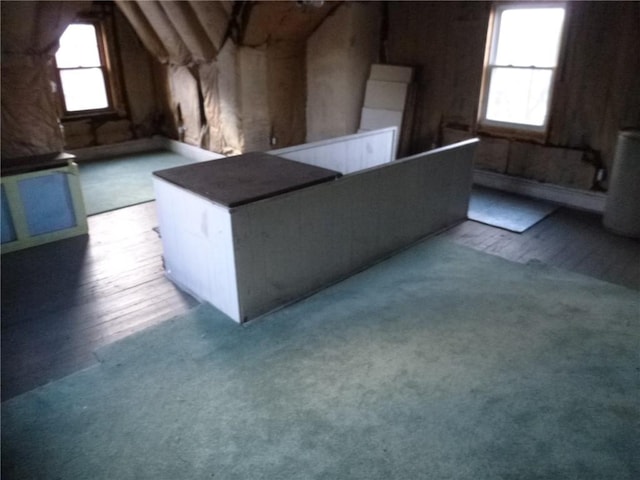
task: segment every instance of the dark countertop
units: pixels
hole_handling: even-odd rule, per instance
[[[16,175],[26,173],[43,170],[63,167],[76,158],[74,154],[55,152],[53,153],[22,157],[6,158],[2,158],[0,168],[2,176]]]
[[[331,180],[342,176],[339,172],[310,165],[259,152],[254,152],[231,157],[192,164],[153,172],[155,176],[202,196],[213,202],[229,207],[234,207]]]

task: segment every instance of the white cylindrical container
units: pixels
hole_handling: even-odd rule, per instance
[[[640,130],[627,130],[619,133],[603,218],[603,223],[606,228],[615,233],[626,236],[640,238]]]

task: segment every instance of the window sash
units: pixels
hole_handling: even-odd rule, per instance
[[[556,10],[564,10],[566,15],[566,9],[564,4],[550,4],[540,3],[536,4],[525,3],[521,4],[510,4],[500,5],[495,8],[491,42],[490,58],[488,63],[496,65],[509,65],[523,67],[530,66],[552,68],[556,67],[561,45],[562,24],[559,37],[546,37],[537,30],[533,31],[526,31],[527,26],[524,26],[525,32],[519,32],[513,39],[513,30],[506,29],[502,31],[503,14],[515,13],[520,10],[539,11],[551,9]],[[503,56],[516,60],[512,63],[497,62],[497,58],[502,47],[511,43],[516,43],[524,50],[516,55],[512,52],[502,50]],[[538,48],[541,42],[546,41],[546,52],[541,52]],[[535,38],[533,45],[526,40]],[[501,39],[500,34],[504,34],[506,38]]]
[[[78,37],[76,32],[75,38],[76,42],[81,42],[81,45],[74,45],[71,51],[67,51],[62,38],[60,48],[56,54],[56,61],[59,68],[67,68],[96,67],[104,64],[104,60],[100,50],[100,43],[99,39],[100,31],[99,27],[96,23],[86,22],[76,22],[69,25],[67,28],[72,27],[85,31],[85,36]],[[92,43],[86,36],[91,36],[93,41]]]
[[[483,125],[504,126],[535,131],[545,131],[551,98],[551,92],[555,70],[554,68],[520,67],[497,65],[489,65],[487,69],[488,84],[485,90],[485,95],[483,117]]]
[[[496,61],[499,47],[500,21],[504,12],[517,9],[564,8],[566,16],[566,9],[564,4],[541,4],[505,4],[497,6],[494,11],[493,20],[485,65],[481,99],[480,103],[478,123],[479,127],[502,128],[513,131],[530,132],[536,134],[544,134],[548,127],[548,120],[551,107],[552,95],[558,58],[562,47],[562,24],[556,51],[555,60],[551,66],[548,61],[537,65],[507,64]],[[495,114],[495,110],[490,102],[495,91],[493,83],[494,72],[502,70],[516,72],[543,73],[547,74],[547,86],[545,96],[537,99],[538,109],[544,104],[544,113],[536,116],[537,120],[529,123],[523,121],[523,117],[518,115],[512,116],[507,120]],[[522,85],[517,85],[514,90],[518,89]]]
[[[74,114],[91,111],[108,110],[110,106],[107,84],[107,80],[104,67],[81,67],[77,68],[71,68],[59,69],[59,76],[63,92],[62,93],[66,113],[67,112]],[[90,83],[94,87],[91,91],[89,95],[83,90],[82,86]],[[80,73],[80,75],[73,75],[73,73]],[[78,87],[78,83],[83,84]]]
[[[81,21],[76,23],[81,24],[90,24],[94,26],[96,37],[96,42],[99,55],[100,65],[93,66],[61,67],[56,66],[56,71],[59,88],[59,97],[64,117],[80,117],[85,115],[109,113],[114,111],[114,103],[112,93],[112,84],[111,73],[109,68],[103,29],[99,20],[93,21]],[[65,71],[87,71],[99,69],[102,77],[104,89],[97,92],[100,100],[103,100],[103,94],[106,101],[106,106],[102,106],[105,102],[95,102],[99,105],[97,108],[75,109],[74,105],[77,101],[78,95],[73,93],[65,95],[65,91],[63,77]]]

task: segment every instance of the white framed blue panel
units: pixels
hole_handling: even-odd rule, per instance
[[[15,230],[13,218],[10,211],[8,199],[5,190],[4,185],[0,185],[0,202],[1,206],[0,229],[1,242],[2,244],[17,240],[17,235]]]
[[[50,175],[39,176],[30,178],[25,178],[18,181],[18,185],[27,223],[29,234],[33,236],[68,229],[77,226],[73,203],[66,174],[59,172],[55,172]]]

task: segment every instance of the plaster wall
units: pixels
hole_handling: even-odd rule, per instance
[[[200,146],[202,120],[201,115],[198,87],[198,80],[194,73],[198,72],[185,66],[168,66],[169,73],[171,102],[172,109],[178,126],[179,139],[191,145]]]
[[[214,145],[210,145],[210,150],[226,154],[239,154],[242,150],[242,142],[240,126],[240,115],[237,101],[236,66],[236,48],[232,42],[227,42],[224,47],[219,53],[217,61],[219,75],[218,76],[218,100],[220,112],[218,124],[210,124],[210,128],[218,130],[221,140],[222,149],[216,149]]]
[[[270,122],[270,148],[276,148],[305,143],[306,133],[306,101],[307,97],[306,86],[306,41],[278,41],[270,44],[267,53],[268,103]]]
[[[269,142],[271,127],[270,121],[267,61],[267,48],[239,47],[237,59],[238,77],[238,88],[240,104],[243,140],[243,151],[264,151],[269,149]]]
[[[307,103],[306,118],[307,130],[306,141],[314,141],[354,133],[358,129],[366,84],[371,64],[376,62],[378,57],[382,5],[378,2],[367,2],[363,3],[345,3],[332,13],[312,35],[307,42]]]
[[[157,126],[159,110],[158,101],[158,85],[152,80],[156,78],[154,71],[154,60],[147,52],[136,34],[122,14],[116,9],[115,17],[118,43],[126,47],[119,50],[123,68],[122,74],[123,78],[125,99],[128,107],[131,123],[131,128],[136,138],[153,135]]]

